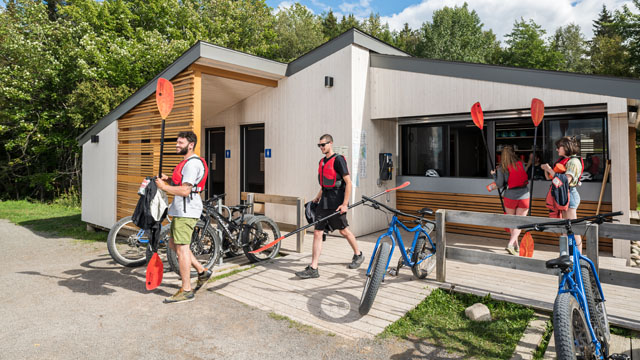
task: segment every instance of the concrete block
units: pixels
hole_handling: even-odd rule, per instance
[[[491,321],[491,315],[489,309],[485,304],[477,303],[465,309],[465,315],[473,321]]]
[[[530,322],[517,345],[511,358],[511,360],[526,360],[533,359],[533,354],[542,340],[547,322],[549,318],[543,315],[538,315]]]

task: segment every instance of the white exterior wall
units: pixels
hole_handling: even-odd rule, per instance
[[[110,228],[116,221],[117,159],[117,121],[114,121],[99,133],[99,143],[86,142],[83,146],[82,153],[82,213],[81,217],[82,221],[95,225]]]
[[[226,202],[232,205],[240,202],[240,125],[265,123],[265,148],[270,148],[273,156],[265,159],[265,193],[289,196],[304,197],[307,201],[315,197],[319,189],[317,181],[317,166],[322,154],[316,145],[320,136],[325,133],[330,133],[334,138],[334,146],[351,146],[351,70],[350,66],[352,54],[351,47],[347,47],[291,76],[280,80],[277,88],[267,88],[213,117],[202,114],[203,129],[212,127],[225,126],[225,148],[231,150],[231,158],[225,160],[225,190],[227,194]],[[267,214],[279,221],[295,224],[295,208],[290,206],[278,206],[272,205],[267,207]],[[335,85],[331,88],[324,88],[324,76],[333,76]]]

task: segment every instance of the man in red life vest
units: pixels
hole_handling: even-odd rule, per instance
[[[156,179],[157,188],[175,196],[168,213],[172,218],[171,227],[171,237],[169,245],[177,254],[182,282],[182,286],[177,293],[166,299],[164,303],[171,303],[193,301],[196,291],[208,281],[212,273],[210,269],[204,268],[191,252],[190,244],[195,225],[203,211],[203,204],[199,193],[202,189],[207,175],[206,163],[193,152],[197,142],[197,136],[191,131],[185,131],[178,134],[176,149],[177,154],[184,155],[184,159],[175,169],[171,179],[163,173],[161,179]],[[199,273],[196,287],[192,291],[190,275],[192,265]],[[170,185],[165,181],[171,180]]]
[[[303,279],[319,277],[318,263],[322,247],[322,236],[325,229],[334,230],[339,230],[340,234],[346,238],[354,253],[352,261],[347,268],[356,269],[363,263],[364,257],[359,248],[355,237],[349,229],[346,215],[351,189],[351,181],[346,161],[342,155],[335,154],[332,149],[333,138],[329,133],[321,136],[318,146],[325,157],[319,161],[318,174],[318,179],[321,188],[314,200],[318,205],[316,212],[316,218],[323,218],[337,211],[341,214],[319,223],[315,226],[311,264],[302,271],[296,272],[296,276]]]

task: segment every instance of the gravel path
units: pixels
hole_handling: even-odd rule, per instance
[[[103,242],[84,242],[34,233],[28,229],[0,219],[0,289],[3,295],[0,301],[0,358],[13,359],[234,359],[432,359],[456,357],[422,342],[390,339],[353,341],[312,329],[291,327],[288,321],[274,319],[267,313],[212,292],[202,291],[192,303],[163,305],[162,300],[177,290],[179,283],[175,275],[166,274],[162,286],[151,292],[146,291],[144,285],[144,268],[123,268],[112,261]]]

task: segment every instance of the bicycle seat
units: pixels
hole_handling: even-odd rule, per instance
[[[418,211],[419,214],[424,215],[433,215],[433,210],[429,208],[425,207]]]
[[[546,267],[551,269],[558,268],[562,270],[560,271],[563,271],[573,266],[572,258],[568,255],[564,255],[554,259],[553,259],[546,261]]]

